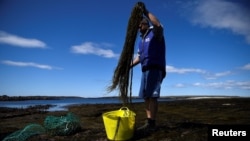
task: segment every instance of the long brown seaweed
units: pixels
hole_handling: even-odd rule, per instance
[[[130,102],[131,104],[132,90],[132,75],[133,71],[131,67],[131,63],[133,59],[134,49],[134,47],[137,35],[138,29],[139,24],[143,17],[143,12],[139,5],[137,3],[132,10],[128,23],[127,27],[127,31],[123,48],[118,64],[114,72],[112,80],[112,85],[108,87],[108,91],[110,92],[118,88],[119,90],[119,95],[124,105]],[[129,97],[128,95],[129,92]]]

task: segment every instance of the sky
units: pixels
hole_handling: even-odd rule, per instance
[[[70,96],[91,97],[118,96],[118,90],[108,93],[107,87],[111,85],[111,80],[123,47],[127,30],[127,24],[133,7],[139,1],[131,0],[37,0],[0,0],[0,95],[17,96]],[[166,64],[167,75],[162,84],[161,91],[161,96],[185,96],[192,95],[199,96],[237,96],[250,97],[250,5],[248,0],[166,0],[144,0],[147,9],[159,19],[164,28],[164,33],[166,44]],[[133,70],[132,92],[133,96],[138,96],[141,76],[141,68],[138,64]],[[134,54],[137,53],[139,37],[137,37]]]

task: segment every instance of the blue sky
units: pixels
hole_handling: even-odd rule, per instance
[[[133,7],[137,1],[133,0],[107,0],[103,1],[95,0],[0,0],[0,95],[18,96],[31,95],[97,97],[118,95],[118,91],[109,93],[105,90],[111,83],[112,76],[122,50],[125,39],[127,24]],[[166,54],[167,66],[167,75],[162,85],[161,96],[199,95],[250,96],[250,15],[248,0],[179,0],[175,1],[169,0],[159,1],[149,0],[144,1],[149,11],[155,14],[164,26],[164,33],[167,46]],[[133,95],[138,96],[141,75],[140,64],[133,69]],[[136,42],[135,53],[138,47]]]

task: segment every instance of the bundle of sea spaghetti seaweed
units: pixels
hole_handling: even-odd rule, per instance
[[[134,49],[134,47],[137,35],[138,29],[139,24],[143,17],[143,12],[141,8],[139,3],[137,3],[134,7],[131,13],[131,15],[129,19],[127,27],[127,31],[125,41],[121,55],[117,66],[114,72],[114,74],[112,80],[112,85],[108,87],[108,91],[112,91],[117,88],[119,89],[119,95],[124,104],[131,102],[132,90],[132,69],[130,69],[131,63],[133,59]],[[130,93],[129,97],[128,98],[128,93]]]

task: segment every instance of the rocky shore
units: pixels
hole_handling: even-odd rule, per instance
[[[208,138],[208,132],[209,126],[218,125],[242,125],[250,127],[250,98],[208,98],[206,99],[192,99],[163,102],[159,102],[159,110],[157,122],[158,127],[156,131],[149,134],[147,134],[136,132],[131,140],[146,141],[206,141]],[[119,109],[123,106],[120,104],[102,104],[88,105],[84,104],[82,105],[73,105],[68,108],[68,111],[58,111],[50,112],[46,111],[46,107],[37,106],[24,109],[0,108],[0,141],[10,134],[23,128],[29,124],[34,123],[42,125],[44,124],[44,120],[48,115],[59,116],[63,116],[70,112],[76,114],[80,119],[81,125],[81,129],[73,134],[65,136],[54,136],[47,134],[42,134],[33,136],[28,139],[30,141],[100,141],[108,141],[106,134],[102,117],[103,113]],[[140,126],[144,124],[145,117],[144,104],[142,103],[137,103],[135,104],[128,105],[129,109],[134,111],[136,114],[136,127]]]

